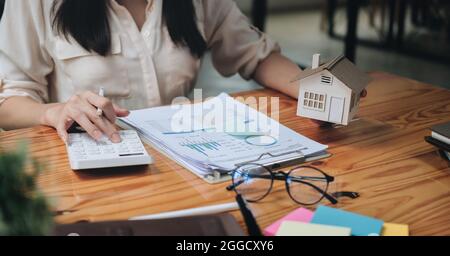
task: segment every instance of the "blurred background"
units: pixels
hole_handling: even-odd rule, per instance
[[[302,67],[309,67],[313,53],[321,53],[324,60],[343,54],[356,63],[358,67],[365,71],[383,71],[414,79],[450,89],[450,0],[236,0],[238,5],[255,25],[266,32],[281,45],[283,53],[292,59]],[[197,87],[205,88],[204,92],[211,96],[223,91],[233,92],[243,90],[260,88],[255,83],[243,81],[238,75],[230,79],[223,79],[214,70],[208,57],[206,57]]]
[[[343,54],[356,63],[358,67],[365,71],[383,71],[414,79],[450,89],[450,0],[444,0],[258,0],[235,0],[254,25],[267,33],[281,45],[283,53],[292,59],[302,67],[309,67],[312,55],[316,53],[321,53],[324,60]],[[197,84],[197,88],[205,88],[203,96],[214,96],[223,91],[231,93],[244,90],[260,88],[256,83],[242,80],[238,75],[227,79],[221,77],[214,69],[211,63],[210,56],[206,56],[203,62],[202,69]],[[0,0],[0,10],[2,4],[5,0]]]

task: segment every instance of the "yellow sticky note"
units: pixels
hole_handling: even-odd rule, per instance
[[[409,226],[407,225],[398,224],[388,223],[384,223],[383,229],[382,232],[382,236],[409,236]]]

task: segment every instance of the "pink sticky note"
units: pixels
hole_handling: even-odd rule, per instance
[[[264,230],[264,235],[267,236],[275,236],[279,228],[284,221],[297,221],[307,223],[311,222],[312,219],[314,214],[313,212],[307,209],[303,208],[300,208],[290,213],[284,217],[274,223],[268,227]]]

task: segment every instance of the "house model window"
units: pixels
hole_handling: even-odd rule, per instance
[[[356,66],[343,56],[338,57],[327,63],[320,65],[320,54],[313,55],[312,67],[303,71],[296,80],[300,83],[299,99],[297,112],[298,116],[339,124],[346,125],[351,121],[357,112],[360,98],[359,95],[369,83],[370,79],[367,75],[356,68]]]
[[[310,109],[318,111],[325,111],[326,94],[317,93],[309,91],[306,91],[304,95],[304,99],[303,101],[304,107]]]

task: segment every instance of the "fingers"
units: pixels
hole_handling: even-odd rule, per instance
[[[67,102],[60,120],[62,120],[57,129],[61,137],[67,142],[67,124],[64,124],[64,120],[71,119],[72,123],[77,122],[90,136],[96,140],[100,140],[105,135],[114,143],[120,143],[121,139],[119,134],[111,120],[115,120],[116,116],[115,111],[111,102],[105,98],[99,97],[92,93],[86,93],[74,96]],[[95,104],[101,107],[106,116],[99,116],[95,105]]]
[[[56,124],[55,128],[58,134],[61,139],[66,144],[70,143],[68,134],[67,130],[71,127],[74,122],[73,119],[69,118],[68,119],[65,115],[61,117],[58,118],[60,118],[58,122],[56,122]]]
[[[104,135],[105,135],[114,143],[119,143],[122,141],[121,140],[120,136],[115,127],[110,121],[102,116],[97,115],[97,113],[96,109],[91,106],[88,102],[84,102],[86,103],[82,105],[82,109],[92,123],[102,131]]]
[[[57,127],[55,127],[59,136],[64,143],[67,144],[69,143],[68,138],[69,138],[68,135],[66,127],[66,122],[63,121],[58,124]]]
[[[130,111],[126,109],[120,107],[115,104],[113,104],[113,107],[115,112],[118,117],[127,117],[130,113]]]
[[[93,138],[97,140],[99,140],[102,138],[103,134],[99,128],[91,122],[91,121],[85,113],[78,109],[71,109],[69,113],[71,118],[75,121]]]
[[[91,104],[96,107],[101,109],[106,118],[112,123],[115,123],[116,119],[116,113],[112,103],[109,99],[100,96],[92,92],[86,92],[83,94],[83,98],[85,99]]]
[[[116,119],[116,117],[125,117],[129,115],[131,113],[126,109],[122,108],[114,104],[108,99],[91,92],[86,92],[84,95],[86,99],[87,99],[89,103],[103,110],[104,113],[107,118],[113,123],[115,123]]]

